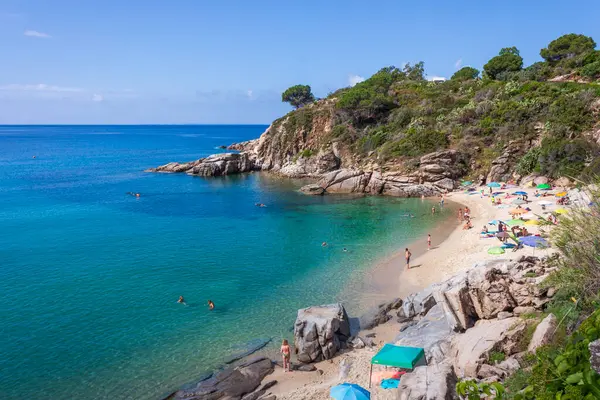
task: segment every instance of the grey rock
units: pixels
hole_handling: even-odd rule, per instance
[[[322,195],[325,193],[325,189],[320,186],[316,184],[309,184],[300,188],[300,191],[305,194],[312,195]]]
[[[543,345],[550,343],[553,334],[556,329],[557,325],[557,319],[553,314],[549,314],[539,323],[535,330],[530,343],[529,342],[528,351],[534,352],[538,348]]]
[[[311,307],[298,310],[298,313],[294,328],[294,335],[298,362],[306,363],[315,362],[332,358],[340,348],[340,343],[346,341],[350,335],[349,319],[344,308],[340,303],[334,304]]]
[[[485,379],[483,378],[488,378],[496,376],[496,377],[503,378],[507,375],[507,372],[495,366],[492,366],[487,364],[483,364],[479,369],[478,374],[478,378]]]
[[[456,377],[453,372],[450,364],[446,363],[416,367],[413,371],[406,374],[402,377],[398,390],[398,400],[450,400],[455,398],[455,394]]]
[[[598,373],[600,373],[600,339],[599,339],[592,342],[588,345],[588,348],[590,352],[590,358],[591,368]]]
[[[536,312],[535,308],[530,306],[518,306],[520,307],[516,307],[513,309],[513,313],[516,315],[528,314],[532,314]]]
[[[506,319],[512,317],[513,317],[513,313],[504,311],[500,312],[499,311],[497,318],[499,320]]]
[[[552,287],[548,289],[546,295],[547,297],[551,298],[555,295],[557,290],[555,289],[557,288]]]
[[[497,364],[496,367],[497,367],[507,372],[508,376],[509,375],[515,372],[521,368],[521,367],[518,360],[514,357],[510,357],[505,360]]]

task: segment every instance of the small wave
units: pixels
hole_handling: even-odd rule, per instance
[[[203,134],[177,134],[177,136],[184,137],[191,137],[189,138],[198,137],[206,136]]]
[[[121,135],[124,133],[120,132],[89,132],[88,135]]]

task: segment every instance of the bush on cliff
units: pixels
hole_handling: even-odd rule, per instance
[[[296,85],[289,88],[282,93],[282,102],[287,102],[297,109],[313,102],[315,98],[311,91],[311,87],[308,85]]]

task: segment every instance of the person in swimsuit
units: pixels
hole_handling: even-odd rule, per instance
[[[327,242],[322,242],[322,247],[326,247],[328,245]]]
[[[208,304],[209,310],[214,310],[215,306],[213,302],[211,301],[213,300],[208,300]]]
[[[183,296],[180,296],[177,302],[180,303],[186,304],[185,303],[185,301]]]
[[[431,236],[429,233],[427,239],[428,246],[428,250],[431,250]]]
[[[434,215],[436,210],[435,207],[436,206],[432,207],[432,215]]]
[[[291,350],[287,340],[283,339],[280,351],[282,355],[283,361],[283,366],[284,372],[291,372],[290,362],[291,354]]]
[[[407,247],[405,250],[406,267],[408,271],[409,268],[410,270],[410,259],[412,254]]]

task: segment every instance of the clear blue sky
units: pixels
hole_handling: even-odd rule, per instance
[[[268,123],[290,109],[280,101],[280,92],[294,83],[310,84],[318,97],[360,78],[367,77],[384,66],[424,60],[428,76],[450,76],[460,64],[479,68],[502,47],[517,46],[528,64],[539,60],[539,50],[557,36],[573,32],[589,35],[600,42],[600,1],[506,0],[501,2],[432,0],[427,2],[400,1],[305,0],[301,1],[221,0],[100,0],[0,0],[0,124],[13,123]]]

